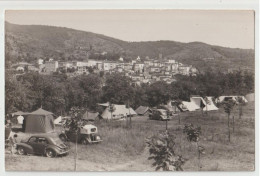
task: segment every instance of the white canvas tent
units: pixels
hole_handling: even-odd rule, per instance
[[[54,120],[54,124],[57,125],[61,125],[62,123],[62,117],[60,116]]]
[[[198,96],[193,96],[195,97],[190,97],[190,102],[192,102],[198,106],[200,108],[206,106],[206,103],[204,99],[203,98]]]
[[[207,100],[205,101],[207,104],[203,109],[203,111],[211,111],[218,110],[218,109],[215,105],[213,101],[213,97],[207,97]]]
[[[195,111],[199,109],[200,109],[200,105],[199,107],[196,103],[192,102],[190,102],[182,101],[183,106],[184,107],[180,106],[183,110],[184,112],[186,108],[188,111]]]
[[[133,115],[137,115],[137,113],[131,108],[126,108],[126,106],[124,105],[119,105],[113,104],[114,108],[114,112],[112,112],[112,119],[114,120],[123,118],[129,115],[129,111],[130,109],[130,114]],[[107,120],[111,119],[111,112],[109,112],[109,107],[107,107],[104,111],[101,116],[104,119],[109,119]]]
[[[254,93],[250,93],[245,96],[247,97],[245,97],[248,102],[256,101],[255,100],[255,94]]]

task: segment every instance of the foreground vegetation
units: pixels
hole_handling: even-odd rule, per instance
[[[227,116],[223,109],[203,115],[199,112],[189,112],[181,113],[181,125],[178,124],[178,117],[168,122],[168,132],[176,136],[175,153],[187,159],[183,167],[184,171],[194,171],[198,170],[196,145],[188,141],[183,133],[183,128],[185,124],[193,124],[201,127],[200,143],[205,149],[205,154],[202,154],[200,161],[202,171],[231,171],[254,170],[255,142],[254,117],[254,103],[250,102],[244,108],[244,114],[240,120],[238,117],[238,111],[236,106],[231,116],[235,115],[235,131],[231,133],[231,142],[228,141],[227,124]],[[119,121],[109,122],[101,121],[94,123],[98,128],[99,132],[103,138],[103,142],[96,145],[78,145],[78,153],[77,170],[86,171],[90,170],[125,171],[129,171],[133,170],[140,171],[153,171],[152,162],[148,160],[149,154],[146,147],[145,139],[157,134],[161,131],[165,131],[165,122],[149,120],[146,116],[137,116],[132,119],[132,128],[126,128],[126,121]],[[70,142],[71,148],[71,153],[67,157],[51,159],[39,156],[18,156],[12,157],[6,153],[6,166],[7,170],[21,170],[21,168],[31,170],[74,170],[74,152],[75,144]],[[35,163],[33,167],[29,166],[31,163]]]

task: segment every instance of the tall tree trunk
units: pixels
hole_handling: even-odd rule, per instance
[[[235,127],[235,123],[234,114],[233,117],[233,123],[232,121],[233,125],[233,132],[234,134]]]
[[[199,172],[201,168],[200,163],[200,151],[198,142],[195,144],[197,144],[197,148],[198,156],[198,170]]]
[[[230,143],[230,119],[229,118],[230,114],[228,114],[228,137]]]
[[[243,105],[239,104],[239,119],[243,118],[242,117],[242,106]]]
[[[78,132],[76,132],[76,138],[75,151],[75,160],[74,171],[77,171],[77,151],[78,137]]]

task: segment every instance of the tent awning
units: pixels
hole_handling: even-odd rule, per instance
[[[20,116],[21,114],[21,116],[29,114],[28,112],[17,111],[17,112],[12,113],[12,116]]]

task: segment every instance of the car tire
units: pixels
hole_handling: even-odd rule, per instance
[[[23,147],[18,147],[17,149],[17,153],[20,155],[25,155],[26,153]]]
[[[46,152],[46,156],[50,158],[53,158],[57,156],[57,154],[54,150],[50,149],[47,149]]]
[[[81,144],[85,145],[89,144],[88,143],[87,139],[83,138],[81,141]]]

